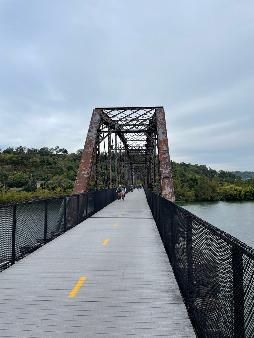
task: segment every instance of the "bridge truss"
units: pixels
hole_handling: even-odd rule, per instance
[[[95,108],[93,111],[85,144],[82,154],[78,173],[74,188],[74,193],[81,193],[92,189],[111,188],[119,185],[142,184],[152,190],[160,193],[169,200],[174,201],[174,193],[168,143],[165,115],[163,107],[115,107],[113,108]]]

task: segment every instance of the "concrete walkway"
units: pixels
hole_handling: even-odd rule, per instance
[[[144,195],[144,191],[135,191],[128,194],[125,201],[116,201],[76,227],[33,253],[0,274],[0,337],[27,337],[31,338],[40,337],[76,337],[125,337],[129,336],[144,337],[195,337],[177,285]]]

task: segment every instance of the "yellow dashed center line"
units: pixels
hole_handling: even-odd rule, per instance
[[[77,294],[82,285],[83,285],[87,278],[86,276],[81,276],[78,281],[75,285],[73,289],[71,291],[70,290],[69,297],[74,298]]]
[[[109,239],[106,239],[102,241],[102,245],[107,246],[109,242]]]
[[[114,224],[111,226],[116,227],[120,226],[118,225],[120,224]]]

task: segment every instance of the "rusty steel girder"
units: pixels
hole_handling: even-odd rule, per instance
[[[157,130],[158,140],[158,151],[159,161],[160,165],[159,165],[161,185],[161,193],[163,197],[171,201],[175,202],[175,197],[174,193],[172,173],[171,166],[168,143],[166,123],[164,108],[158,108],[156,111]]]
[[[172,201],[175,200],[171,167],[166,126],[165,113],[163,107],[115,107],[111,108],[95,108],[93,112],[85,144],[82,154],[76,181],[73,193],[79,193],[94,189],[118,186],[118,184],[142,184],[148,188],[159,193],[165,198]]]
[[[101,119],[100,109],[94,109],[92,115],[90,123],[84,148],[82,153],[79,167],[77,176],[74,187],[73,193],[76,194],[88,191],[90,177],[92,165],[92,159],[97,137],[97,132],[99,128]]]

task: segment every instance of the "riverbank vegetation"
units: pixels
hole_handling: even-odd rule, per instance
[[[72,190],[76,175],[81,154],[81,150],[68,154],[66,149],[57,147],[53,148],[44,147],[39,149],[20,147],[16,148],[8,148],[0,151],[0,203],[14,201],[26,200],[36,198],[46,198],[50,197],[70,194]],[[177,201],[211,201],[224,200],[229,201],[250,200],[254,200],[254,178],[246,179],[234,173],[223,171],[217,171],[202,165],[197,165],[172,162],[174,184]]]
[[[39,149],[19,147],[15,149],[8,148],[0,152],[0,203],[14,201],[18,201],[39,198],[45,198],[70,194],[75,180],[76,175],[81,153],[81,151],[69,154],[66,149],[57,147],[53,148],[46,147]]]
[[[254,179],[246,180],[230,172],[214,170],[203,165],[180,163],[172,162],[174,184],[177,202],[184,201],[188,202],[197,201],[216,201],[220,200],[229,201],[233,201],[254,200]]]

